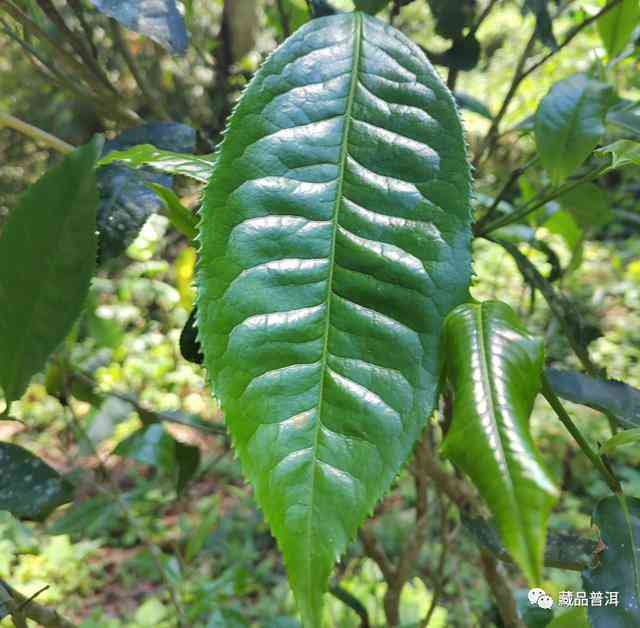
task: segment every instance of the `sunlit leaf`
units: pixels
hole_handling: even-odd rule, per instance
[[[619,140],[597,150],[596,153],[598,156],[605,157],[611,154],[611,163],[608,170],[613,170],[630,165],[640,166],[640,142],[629,140]]]
[[[250,83],[232,117],[205,196],[200,227],[201,248],[198,270],[198,329],[214,391],[222,405],[240,460],[283,552],[293,590],[308,628],[319,626],[323,596],[331,568],[406,459],[434,407],[439,379],[441,325],[446,312],[466,298],[470,273],[469,167],[454,101],[418,47],[398,31],[362,13],[347,13],[309,21],[275,52]]]
[[[618,5],[608,11],[597,20],[597,28],[603,43],[608,53],[609,59],[616,57],[623,49],[626,45],[635,29],[640,23],[640,3],[636,0],[622,0]]]

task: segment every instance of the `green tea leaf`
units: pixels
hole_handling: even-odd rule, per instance
[[[535,139],[542,163],[556,185],[574,172],[597,145],[605,130],[604,119],[612,98],[612,88],[608,85],[594,80],[581,73],[556,83],[542,100],[535,115]]]
[[[9,443],[0,443],[0,473],[2,480],[0,487],[0,511],[4,510],[10,512],[15,518],[37,521],[42,521],[57,507],[71,500],[73,493],[71,484],[61,477],[59,473],[42,460],[20,446]]]
[[[454,95],[458,107],[477,114],[489,120],[493,120],[493,115],[487,106],[482,102],[469,94],[462,92],[455,92]]]
[[[636,0],[623,0],[619,4],[607,12],[598,19],[596,24],[602,41],[608,53],[609,59],[616,57],[623,49],[626,45],[635,29],[640,23],[640,3]]]
[[[97,166],[105,166],[117,162],[135,169],[145,166],[149,166],[168,174],[185,176],[201,182],[206,183],[210,177],[213,165],[212,157],[206,155],[200,156],[163,150],[149,144],[140,144],[124,150],[114,150],[99,160]]]
[[[616,434],[607,440],[600,448],[600,453],[609,455],[613,453],[620,447],[637,443],[640,439],[640,428],[632,428],[634,429],[625,430]]]
[[[557,491],[532,440],[528,424],[534,401],[540,389],[543,360],[543,342],[528,335],[512,310],[502,302],[490,302],[459,305],[447,318],[444,330],[447,361],[446,372],[454,392],[452,424],[442,445],[443,453],[471,477],[494,515],[501,539],[514,560],[522,569],[531,583],[538,583],[541,579],[548,516],[557,496]]]
[[[619,381],[599,379],[574,371],[563,371],[552,369],[546,369],[546,376],[556,395],[570,401],[613,414],[620,426],[626,429],[640,427],[640,390]]]
[[[419,48],[398,31],[359,12],[312,19],[274,53],[250,83],[232,117],[205,196],[200,227],[201,248],[198,269],[198,330],[215,394],[219,398],[244,470],[283,552],[292,587],[307,627],[319,627],[323,595],[333,564],[404,463],[435,405],[439,376],[441,324],[447,312],[466,298],[470,274],[470,177],[461,128],[452,97]]]
[[[608,171],[623,167],[630,165],[640,165],[640,142],[629,140],[619,140],[597,150],[596,155],[603,157],[610,155],[612,159]]]
[[[599,528],[604,550],[598,555],[599,559],[594,567],[582,573],[584,587],[588,593],[599,592],[603,593],[601,606],[590,605],[588,611],[592,628],[635,628],[640,625],[640,500],[633,498],[612,496],[602,500],[597,504],[593,517],[593,523]],[[610,592],[617,594],[617,603],[612,602]]]
[[[22,395],[31,377],[43,368],[47,358],[64,338],[79,315],[86,299],[96,262],[96,214],[98,199],[94,166],[99,153],[98,141],[94,140],[70,154],[60,164],[49,171],[27,190],[12,213],[0,239],[0,375],[0,384],[8,404]]]

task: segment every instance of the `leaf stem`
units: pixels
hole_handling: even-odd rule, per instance
[[[559,399],[555,394],[545,374],[542,375],[542,393],[560,420],[599,473],[610,489],[614,494],[618,496],[622,495],[622,489],[618,480],[605,465],[600,457],[586,440],[566,411]]]
[[[483,226],[484,219],[479,222],[477,227],[476,235],[483,236],[504,226],[517,222],[531,213],[542,207],[547,203],[574,189],[583,183],[591,181],[602,175],[605,171],[607,167],[602,167],[590,171],[580,177],[573,179],[553,190],[533,204],[528,204],[514,211]]]
[[[72,145],[45,131],[37,127],[27,123],[7,113],[0,112],[0,128],[5,127],[10,128],[43,144],[65,155],[73,152],[74,148]]]

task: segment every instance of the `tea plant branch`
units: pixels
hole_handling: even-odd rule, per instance
[[[186,626],[185,617],[185,612],[178,593],[163,563],[165,556],[161,549],[154,543],[148,539],[146,534],[126,503],[121,497],[119,488],[116,484],[95,445],[88,435],[71,404],[66,404],[67,415],[70,416],[72,425],[79,439],[84,442],[95,459],[101,474],[109,484],[110,490],[107,490],[95,480],[91,482],[96,490],[112,500],[119,509],[129,525],[134,531],[142,544],[149,553],[168,592],[177,614],[179,627]]]
[[[0,128],[5,127],[10,128],[62,154],[68,154],[75,150],[73,146],[53,135],[39,128],[21,120],[7,113],[0,112]]]
[[[75,628],[74,624],[59,614],[56,610],[48,608],[35,602],[34,598],[45,589],[40,590],[35,596],[26,597],[10,586],[7,582],[0,580],[0,602],[6,604],[12,616],[16,628],[27,628],[26,619],[29,619],[47,628]]]
[[[339,585],[334,585],[330,587],[329,591],[332,595],[354,611],[360,620],[360,628],[371,628],[371,625],[367,609],[361,601],[357,599],[354,595]]]
[[[534,45],[536,36],[534,31],[525,47],[516,67],[512,81],[499,110],[493,120],[489,129],[482,142],[474,159],[474,164],[476,168],[487,150],[491,153],[494,148],[500,125],[514,97],[523,81],[534,72],[571,43],[577,35],[621,2],[623,0],[612,0],[602,8],[602,9],[573,28],[557,46],[527,68],[524,67]]]
[[[80,0],[68,0],[68,3],[81,26],[85,36],[85,38],[94,58],[97,60],[99,57],[98,51],[93,38],[93,32],[86,19],[84,6]]]
[[[479,236],[484,236],[497,229],[519,221],[531,213],[542,207],[549,202],[563,195],[584,183],[595,180],[607,170],[608,166],[598,168],[594,169],[579,177],[570,180],[550,192],[539,200],[524,206],[488,224],[483,224],[484,220],[480,221],[477,226],[477,230],[474,229],[475,234]]]
[[[466,37],[471,37],[476,34],[481,25],[489,15],[500,0],[490,0],[475,22],[470,29]]]
[[[593,465],[612,492],[618,496],[622,494],[622,489],[618,480],[611,472],[604,463],[602,459],[589,444],[578,428],[573,422],[560,401],[553,391],[545,375],[543,373],[542,384],[542,393],[560,420],[569,432],[585,455],[589,458]]]
[[[145,101],[155,116],[162,120],[169,120],[170,116],[163,103],[162,95],[151,87],[140,70],[134,57],[125,39],[122,34],[122,29],[114,19],[110,19],[110,28],[115,46],[122,56],[138,87]]]
[[[497,210],[499,205],[506,197],[514,184],[528,169],[537,164],[539,160],[539,156],[535,156],[523,165],[514,169],[483,217],[474,225],[474,234],[481,234],[489,223]]]
[[[23,28],[32,32],[42,41],[46,43],[56,54],[56,59],[73,75],[79,75],[95,92],[95,97],[104,101],[103,108],[107,102],[112,111],[111,116],[130,123],[140,123],[140,117],[134,112],[121,104],[117,95],[105,87],[100,80],[88,67],[81,63],[71,54],[59,45],[52,37],[10,0],[0,0],[0,8],[4,8],[7,14],[20,24]]]
[[[287,14],[282,0],[276,0],[277,8],[281,24],[285,38],[288,37],[291,33],[288,14]]]
[[[78,37],[76,33],[69,28],[64,20],[51,0],[37,0],[38,5],[49,20],[64,36],[74,50],[104,87],[110,90],[113,94],[117,94],[117,91],[111,83],[102,69],[85,44],[83,40]]]
[[[510,628],[526,628],[526,627],[517,610],[517,604],[510,583],[501,566],[489,552],[482,550],[480,554],[480,558],[481,566],[488,584],[492,592],[504,625]]]

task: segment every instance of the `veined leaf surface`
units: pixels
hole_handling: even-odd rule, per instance
[[[470,476],[493,513],[504,545],[532,583],[540,582],[548,516],[558,493],[545,468],[531,437],[528,424],[534,401],[540,389],[543,360],[543,342],[528,335],[515,314],[505,303],[489,302],[460,305],[448,317],[445,324],[445,338],[447,373],[454,389],[453,422],[443,444],[443,452]]]
[[[305,25],[271,56],[250,84],[233,115],[206,192],[200,228],[198,327],[207,367],[245,471],[284,554],[292,587],[307,626],[319,626],[322,598],[332,566],[405,461],[433,409],[438,385],[441,325],[449,310],[466,298],[470,276],[470,179],[461,127],[452,98],[420,49],[395,30],[359,12],[319,18]]]

